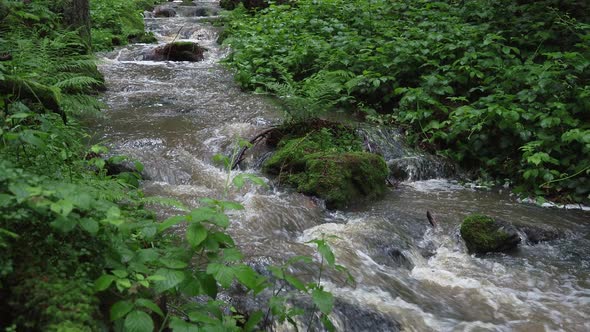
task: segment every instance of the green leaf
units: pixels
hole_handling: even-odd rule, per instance
[[[110,311],[110,320],[113,321],[117,320],[122,318],[130,312],[134,307],[133,303],[127,300],[117,301],[111,308]]]
[[[261,311],[256,311],[250,315],[248,320],[243,327],[243,330],[247,332],[255,331],[257,326],[262,320],[264,317],[264,313]]]
[[[243,257],[242,253],[237,249],[235,248],[226,248],[228,249],[223,249],[223,261],[226,262],[235,262],[241,260]]]
[[[243,205],[240,204],[236,202],[228,201],[220,201],[216,203],[225,210],[242,210],[244,209]]]
[[[232,268],[219,263],[210,263],[207,267],[206,272],[214,277],[214,278],[222,287],[226,288],[230,287],[234,277],[234,271]]]
[[[161,232],[173,226],[183,222],[187,220],[185,216],[173,216],[160,223],[158,227],[158,231]]]
[[[142,228],[141,231],[141,232],[146,240],[151,240],[155,236],[157,232],[157,228],[151,225]]]
[[[333,332],[335,331],[335,327],[327,315],[322,315],[321,318],[322,323],[328,332]]]
[[[156,275],[161,276],[165,278],[165,280],[155,282],[155,290],[160,293],[175,287],[181,283],[185,278],[185,273],[182,271],[174,270],[162,268],[156,271]]]
[[[119,269],[111,271],[116,277],[120,278],[124,278],[128,276],[130,274],[126,271],[124,270],[120,270]]]
[[[263,285],[266,280],[250,267],[243,264],[233,266],[234,274],[240,283],[257,293],[265,288]]]
[[[314,289],[312,292],[312,299],[314,303],[323,314],[329,314],[332,310],[334,302],[333,296],[331,293],[324,291],[320,289]]]
[[[195,322],[199,322],[207,324],[216,324],[220,323],[219,321],[215,319],[200,311],[193,311],[188,314],[190,321]]]
[[[217,213],[208,221],[213,224],[223,228],[227,228],[229,226],[230,222],[228,216],[222,213]]]
[[[191,276],[183,282],[179,287],[180,292],[187,296],[193,297],[196,296],[200,295],[204,293],[202,290],[202,286],[200,282],[197,278]]]
[[[168,268],[173,269],[183,269],[187,267],[189,265],[186,262],[174,259],[163,258],[159,260],[162,264]]]
[[[137,161],[135,161],[134,164],[135,168],[139,173],[143,172],[144,168],[144,166],[141,162]]]
[[[62,217],[64,216],[58,216],[54,221],[50,223],[51,226],[59,230],[64,233],[67,233],[71,231],[75,228],[76,224],[76,220],[72,218]]]
[[[191,216],[190,222],[201,222],[206,221],[212,219],[215,215],[220,214],[214,208],[210,207],[203,207],[192,210],[190,213],[190,218]]]
[[[288,274],[286,273],[284,277],[285,280],[291,285],[298,290],[302,291],[306,291],[307,289],[304,283],[296,277],[294,275]]]
[[[232,179],[232,183],[239,189],[243,187],[245,184],[245,180],[248,180],[253,183],[260,186],[264,187],[268,187],[268,186],[265,181],[261,178],[253,174],[247,173],[240,173]]]
[[[325,240],[311,240],[313,241],[309,241],[309,242],[317,244],[317,249],[318,251],[328,264],[330,266],[334,266],[335,262],[335,257],[331,249]]]
[[[94,288],[97,292],[105,290],[110,286],[115,279],[115,277],[111,275],[107,275],[105,274],[100,277],[95,281]]]
[[[71,201],[63,199],[53,203],[50,205],[50,209],[54,212],[59,214],[64,217],[67,217],[74,207]]]
[[[98,232],[99,228],[99,224],[95,220],[88,218],[84,218],[80,220],[80,224],[81,228],[92,235],[94,235]]]
[[[215,299],[217,295],[218,291],[218,287],[215,278],[211,275],[201,272],[196,275],[201,285],[202,294],[203,293],[208,294],[211,298]]]
[[[124,322],[124,326],[125,332],[153,332],[154,328],[154,324],[152,319],[145,311],[135,310],[127,315]]]
[[[154,312],[163,317],[165,315],[164,314],[159,306],[151,300],[147,299],[140,298],[135,301],[136,306],[141,306],[149,309]]]
[[[194,224],[190,224],[186,232],[186,237],[188,242],[191,246],[196,247],[200,245],[207,237],[208,233],[207,229],[202,225],[198,223],[192,223]]]
[[[169,326],[172,330],[174,332],[200,332],[201,330],[198,326],[185,321],[176,317],[172,317]]]

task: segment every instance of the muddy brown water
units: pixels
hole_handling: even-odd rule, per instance
[[[396,321],[403,331],[590,331],[590,212],[552,209],[519,203],[508,192],[475,190],[446,179],[404,181],[379,201],[363,203],[348,211],[326,211],[318,201],[279,187],[262,188],[250,186],[230,193],[230,198],[243,204],[246,210],[231,214],[232,224],[229,230],[250,261],[277,263],[295,255],[314,253],[307,241],[325,234],[339,236],[331,241],[339,263],[347,267],[356,280],[356,285],[343,284],[338,277],[326,278],[324,284],[342,305],[332,317],[340,331],[389,331],[397,329]],[[284,113],[272,99],[242,91],[233,81],[232,73],[218,62],[229,52],[215,44],[219,31],[210,22],[211,17],[178,16],[173,18],[146,18],[146,27],[155,33],[161,43],[177,40],[195,41],[206,47],[205,61],[199,63],[142,61],[142,55],[156,45],[131,45],[103,55],[100,67],[107,80],[105,117],[92,125],[98,139],[108,142],[116,152],[128,155],[145,163],[148,179],[141,184],[147,194],[175,198],[195,208],[202,197],[222,197],[227,174],[211,162],[212,156],[218,153],[228,153],[238,138],[247,138],[263,128],[281,121]],[[561,239],[536,245],[522,245],[517,252],[479,257],[468,254],[457,232],[462,218],[473,212],[484,213],[516,223],[552,226],[563,234]],[[218,9],[217,2],[197,2],[196,7],[209,9],[196,11],[192,8],[176,8],[179,15],[214,14]],[[430,228],[425,216],[427,209],[434,212],[441,226],[435,230]],[[175,211],[163,208],[158,211],[162,217]],[[268,179],[256,169],[242,171],[249,172]]]

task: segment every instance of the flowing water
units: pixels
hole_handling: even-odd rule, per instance
[[[283,188],[248,187],[230,194],[231,198],[243,204],[246,210],[231,214],[232,224],[229,230],[251,263],[260,266],[280,262],[295,255],[314,254],[314,249],[305,242],[324,234],[339,236],[331,241],[338,263],[347,267],[356,280],[355,284],[347,284],[337,275],[328,275],[322,282],[337,298],[333,320],[340,331],[568,331],[590,331],[590,213],[582,211],[549,209],[519,203],[507,193],[478,190],[458,185],[452,181],[432,178],[447,175],[448,169],[436,163],[428,163],[429,158],[395,152],[386,146],[380,151],[389,158],[389,164],[402,164],[408,180],[391,189],[383,199],[344,211],[327,211],[320,202]],[[204,61],[199,63],[142,61],[142,56],[156,45],[132,45],[104,55],[101,68],[107,79],[108,91],[103,98],[108,106],[104,119],[94,125],[98,138],[110,142],[115,151],[137,158],[145,164],[146,176],[143,187],[147,194],[175,198],[195,208],[203,197],[221,197],[227,174],[211,162],[212,156],[218,153],[228,153],[238,138],[249,138],[261,129],[281,121],[282,111],[271,99],[241,91],[233,81],[231,72],[221,66],[218,61],[228,52],[215,44],[219,30],[212,26],[209,18],[190,16],[213,14],[218,10],[217,3],[197,1],[195,7],[180,7],[176,18],[146,18],[146,27],[155,33],[161,43],[177,40],[196,41],[207,48]],[[517,252],[479,257],[468,254],[458,234],[461,219],[473,212],[485,213],[514,223],[541,225],[558,229],[562,235],[561,239],[535,245],[521,245]],[[440,225],[437,229],[430,228],[425,215],[427,210],[434,212]],[[404,165],[405,160],[420,159],[421,176],[414,176],[416,165]],[[299,269],[299,273],[318,273],[310,266]],[[160,215],[165,216],[175,212],[162,208]],[[264,177],[256,168],[245,170]]]

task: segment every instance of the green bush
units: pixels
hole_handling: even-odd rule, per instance
[[[278,94],[309,114],[325,109],[343,109],[360,114],[371,120],[391,123],[409,129],[409,139],[423,148],[451,157],[467,168],[501,180],[510,178],[519,192],[566,201],[589,202],[590,188],[590,97],[590,12],[586,3],[549,0],[500,2],[488,0],[435,2],[424,0],[383,1],[301,0],[294,7],[272,6],[253,15],[241,10],[231,12],[226,42],[234,49],[226,62],[237,70],[236,79],[244,88]]]
[[[128,0],[124,1],[114,0],[94,0],[90,1],[91,7],[92,29],[92,42],[95,50],[106,50],[111,49],[115,46],[126,45],[131,41],[148,42],[153,42],[154,38],[144,32],[143,10],[148,10],[161,1],[147,0]]]

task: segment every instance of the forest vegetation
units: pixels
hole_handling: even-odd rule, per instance
[[[154,37],[145,33],[141,13],[159,2],[152,0],[89,0],[89,26],[69,24],[67,10],[74,0],[0,0],[0,273],[0,327],[5,331],[148,331],[170,329],[174,331],[250,331],[269,327],[274,321],[294,323],[305,311],[288,304],[292,291],[307,296],[320,323],[328,330],[334,330],[329,316],[335,300],[321,285],[322,270],[329,268],[345,273],[325,239],[313,240],[321,260],[298,256],[282,265],[269,268],[271,277],[262,275],[243,262],[243,257],[226,230],[230,222],[227,211],[244,209],[240,204],[222,199],[203,199],[201,207],[192,210],[175,201],[145,196],[139,188],[143,164],[125,157],[111,154],[105,146],[95,145],[80,120],[84,116],[100,116],[101,104],[96,97],[106,88],[92,52],[140,41],[151,41]],[[324,111],[347,111],[368,121],[405,128],[410,141],[424,149],[451,158],[480,177],[509,181],[519,193],[563,201],[589,203],[590,194],[590,5],[585,2],[548,0],[499,2],[490,0],[442,1],[412,0],[300,0],[259,7],[238,5],[225,17],[227,43],[234,49],[227,60],[243,88],[280,96],[293,117],[303,119],[320,116]],[[246,294],[266,294],[266,310],[247,314],[232,311],[215,296],[238,282]],[[218,157],[227,174],[227,187],[242,187],[247,180],[264,186],[261,180],[246,173],[236,175],[231,172],[232,157]],[[302,281],[288,271],[293,264],[316,264],[319,275]],[[180,214],[160,222],[148,207],[152,204],[169,205]],[[188,225],[180,237],[169,230],[180,224]],[[113,171],[122,162],[132,166],[124,171]],[[205,301],[188,301],[198,296]]]
[[[348,112],[367,120],[404,128],[410,141],[428,151],[450,158],[480,178],[510,184],[518,194],[569,202],[590,202],[590,4],[582,1],[528,0],[499,1],[485,0],[453,1],[407,0],[300,0],[291,4],[246,10],[241,6],[230,15],[225,42],[233,51],[226,61],[236,72],[236,79],[244,88],[281,96],[294,117],[309,117],[328,111]]]

